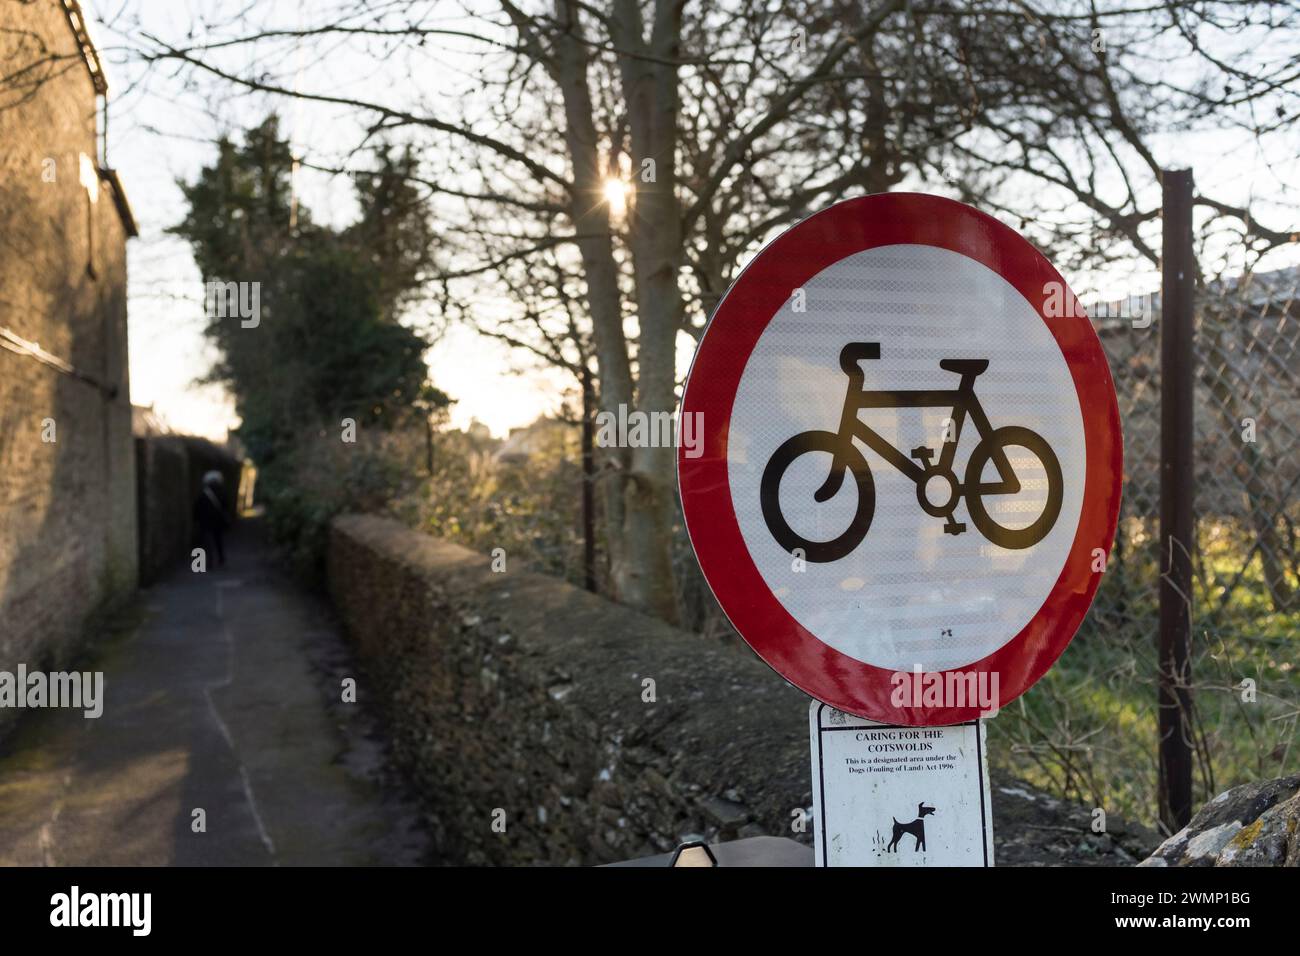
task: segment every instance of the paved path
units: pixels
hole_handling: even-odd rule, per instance
[[[30,711],[0,749],[0,863],[28,865],[199,865],[396,864],[425,862],[426,842],[415,811],[392,781],[383,782],[382,744],[372,714],[340,700],[342,677],[355,675],[346,647],[321,604],[296,589],[270,564],[257,524],[244,523],[228,543],[229,567],[197,575],[184,565],[140,596],[134,618],[78,668],[104,670],[104,711],[100,719],[85,719],[79,711]],[[206,811],[206,832],[193,832],[194,809]]]

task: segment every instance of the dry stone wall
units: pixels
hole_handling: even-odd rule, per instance
[[[764,834],[811,839],[792,830],[793,812],[810,804],[806,696],[785,683],[747,650],[682,631],[550,577],[506,565],[504,572],[494,572],[490,558],[377,517],[343,516],[332,524],[328,561],[329,589],[364,670],[358,686],[386,711],[398,761],[414,780],[426,805],[438,852],[448,864],[594,864],[661,852],[692,835],[719,841]],[[1000,864],[1131,863],[1148,854],[1157,841],[1111,816],[1109,834],[1091,833],[1091,814],[1012,781],[995,781],[995,840]],[[492,829],[497,810],[504,812],[505,833]]]

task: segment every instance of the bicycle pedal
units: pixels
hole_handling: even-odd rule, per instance
[[[928,447],[922,447],[915,448],[910,452],[910,456],[928,465],[934,454],[933,450]]]
[[[945,533],[952,535],[959,535],[967,530],[967,525],[961,522],[947,521],[944,526]]]

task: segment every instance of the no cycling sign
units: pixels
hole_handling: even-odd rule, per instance
[[[678,456],[679,484],[687,531],[707,581],[734,627],[764,660],[800,690],[842,712],[897,726],[950,725],[971,721],[1019,696],[1046,672],[1072,638],[1092,601],[1114,537],[1122,480],[1121,432],[1114,388],[1098,337],[1060,275],[1026,239],[985,213],[942,197],[882,193],[839,203],[806,219],[766,245],[728,290],[701,339],[683,394],[682,414],[704,424],[698,457]]]

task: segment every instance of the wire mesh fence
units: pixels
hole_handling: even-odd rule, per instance
[[[1196,300],[1195,475],[1196,540],[1192,594],[1192,669],[1195,805],[1236,784],[1300,770],[1297,724],[1300,707],[1300,454],[1300,267],[1201,285]],[[1159,591],[1162,562],[1159,545],[1161,417],[1159,296],[1137,308],[1131,303],[1108,306],[1094,322],[1110,363],[1121,415],[1124,440],[1124,493],[1116,541],[1096,600],[1072,647],[1030,692],[989,725],[995,763],[1061,795],[1156,824],[1158,782],[1157,713]],[[699,630],[728,638],[732,632],[711,600],[683,535],[675,554],[684,622]]]
[[[1193,747],[1197,803],[1235,783],[1294,772],[1300,759],[1295,743],[1300,683],[1295,654],[1300,615],[1297,525],[1300,516],[1300,268],[1205,284],[1198,292],[1196,316],[1195,475],[1196,545],[1193,552],[1192,625]],[[1163,561],[1159,545],[1160,465],[1160,326],[1158,297],[1150,315],[1096,321],[1115,381],[1124,432],[1124,495],[1116,541],[1098,596],[1076,642],[1035,692],[1011,707],[1008,719],[993,726],[1010,740],[1005,760],[1063,794],[1154,821],[1157,782],[1156,713],[1158,594]]]

